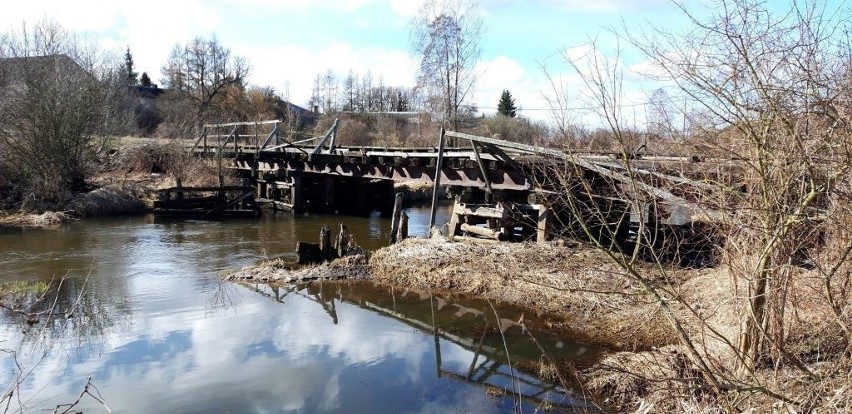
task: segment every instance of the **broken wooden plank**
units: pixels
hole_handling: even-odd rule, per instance
[[[509,217],[509,211],[499,206],[495,207],[470,205],[462,205],[461,214],[487,218],[504,219]]]
[[[460,226],[461,231],[473,234],[495,240],[504,240],[505,236],[502,230],[494,230],[465,223]]]

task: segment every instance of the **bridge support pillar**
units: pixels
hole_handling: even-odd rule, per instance
[[[290,188],[290,201],[293,208],[294,213],[300,214],[304,212],[304,207],[303,202],[301,176],[295,174],[292,178],[292,184]]]
[[[538,243],[542,243],[546,242],[546,238],[548,229],[549,219],[550,214],[549,209],[545,206],[540,204],[534,206],[538,208],[537,227],[537,237],[536,239]]]
[[[324,186],[322,194],[323,194],[323,199],[324,211],[327,213],[338,213],[340,210],[335,202],[335,177],[326,177],[323,184]]]
[[[360,179],[356,181],[354,202],[359,215],[369,215],[370,211],[370,208],[367,201],[368,184],[366,180]]]

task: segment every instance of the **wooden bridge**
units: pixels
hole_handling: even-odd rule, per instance
[[[438,146],[431,148],[386,148],[337,146],[338,121],[322,136],[291,142],[282,139],[278,121],[208,125],[191,150],[195,153],[232,159],[234,168],[256,188],[258,199],[295,212],[365,214],[376,209],[389,216],[393,205],[393,182],[407,182],[449,187],[457,199],[448,235],[499,240],[535,237],[542,240],[555,230],[554,219],[569,228],[565,205],[576,201],[595,211],[595,220],[602,226],[628,226],[624,229],[614,228],[612,233],[625,232],[630,223],[651,222],[667,226],[685,226],[697,221],[708,222],[721,220],[721,212],[703,209],[697,202],[701,195],[716,187],[695,178],[725,176],[738,167],[733,163],[696,157],[579,153],[442,130]],[[448,138],[463,145],[447,148]],[[518,226],[526,230],[526,234],[518,234]]]

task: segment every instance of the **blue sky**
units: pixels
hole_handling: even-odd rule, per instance
[[[341,79],[351,70],[362,75],[370,71],[375,79],[382,78],[386,84],[412,86],[415,80],[418,59],[410,52],[408,23],[420,4],[414,0],[326,0],[322,2],[302,0],[164,0],[103,2],[94,0],[58,1],[36,0],[7,5],[0,19],[0,28],[18,27],[22,21],[34,22],[49,16],[68,28],[95,37],[103,47],[120,53],[129,44],[139,72],[146,71],[155,81],[161,78],[160,69],[173,45],[185,42],[196,36],[215,36],[235,54],[246,57],[252,65],[249,83],[273,87],[296,103],[303,104],[308,100],[313,77],[330,69]],[[606,50],[615,50],[613,36],[605,29],[626,24],[630,30],[637,31],[652,24],[672,29],[687,24],[682,15],[669,0],[482,0],[479,7],[487,30],[482,41],[482,60],[479,65],[480,78],[471,100],[486,113],[493,112],[502,90],[509,89],[526,116],[540,120],[548,117],[546,96],[552,88],[542,69],[543,65],[569,89],[581,87],[577,78],[571,74],[560,52],[583,53],[583,44],[596,37]],[[639,80],[630,70],[643,64],[628,52],[623,55],[627,72],[627,102],[640,104],[656,86]],[[685,0],[686,7],[699,13],[712,4],[712,0]],[[789,5],[788,1],[768,1],[771,6]]]

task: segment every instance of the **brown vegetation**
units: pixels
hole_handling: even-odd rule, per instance
[[[578,375],[582,386],[613,406],[623,410],[696,411],[717,412],[730,403],[747,410],[768,411],[785,402],[767,393],[729,394],[730,402],[721,403],[703,373],[681,345],[679,337],[655,298],[629,273],[599,250],[580,245],[567,245],[563,242],[484,245],[464,242],[454,244],[439,238],[413,239],[375,251],[370,257],[353,256],[319,266],[297,268],[277,258],[227,275],[228,280],[281,283],[348,278],[369,278],[384,283],[428,291],[465,293],[526,307],[584,340],[616,351]],[[822,380],[815,382],[801,371],[789,368],[756,370],[754,381],[767,389],[784,388],[790,396],[801,396],[809,407],[834,410],[849,405],[848,398],[828,392],[847,386],[844,335],[832,326],[833,320],[820,291],[819,272],[802,270],[785,304],[791,315],[785,322],[787,350],[801,359],[809,370],[820,373]],[[736,351],[729,346],[741,332],[740,309],[748,302],[739,294],[745,283],[732,276],[727,267],[700,269],[668,269],[664,275],[654,264],[640,264],[638,268],[655,287],[678,294],[669,300],[673,312],[702,355],[717,370],[734,370],[737,363]]]
[[[254,266],[248,266],[233,272],[224,275],[225,280],[235,281],[285,284],[306,282],[318,280],[360,279],[368,277],[368,254],[354,254],[329,262],[312,266],[300,266],[279,258],[264,261]]]
[[[694,183],[691,191],[680,190],[704,214],[721,237],[706,240],[722,254],[718,278],[693,277],[684,283],[665,265],[667,252],[681,241],[664,232],[665,224],[634,206],[649,205],[650,211],[659,212],[672,202],[644,190],[647,178],[629,168],[628,156],[621,158],[630,178],[614,191],[638,217],[633,244],[621,247],[626,254],[608,253],[614,229],[601,224],[618,212],[601,203],[575,199],[596,185],[578,168],[550,169],[566,193],[557,197],[573,217],[594,217],[576,222],[587,240],[606,254],[654,302],[678,341],[667,355],[653,350],[641,357],[613,357],[609,362],[619,379],[599,385],[601,390],[635,390],[616,399],[627,409],[644,409],[650,404],[663,411],[688,411],[697,403],[715,410],[741,411],[756,407],[761,411],[784,407],[792,410],[837,409],[849,403],[831,390],[849,363],[850,329],[849,255],[852,245],[847,234],[849,186],[852,157],[849,146],[849,50],[844,36],[834,36],[848,25],[847,15],[828,10],[821,4],[793,5],[787,13],[775,14],[758,2],[725,0],[706,17],[682,11],[695,26],[683,34],[659,29],[649,36],[626,37],[660,72],[656,75],[683,98],[688,127],[678,130],[697,148],[740,164],[738,171],[719,170]],[[637,151],[637,137],[622,114],[621,56],[607,58],[592,44],[593,52],[581,59],[565,59],[584,81],[617,152],[633,156]],[[572,99],[569,91],[554,102],[561,108]],[[574,131],[565,123],[559,126],[567,137]],[[656,265],[648,270],[640,259],[654,261]],[[683,178],[674,172],[670,184]]]
[[[429,240],[413,239],[375,252],[369,263],[374,280],[428,290],[444,290],[474,294],[527,307],[541,314],[562,319],[566,327],[584,339],[601,343],[621,351],[607,357],[581,375],[584,386],[606,399],[607,403],[622,409],[652,408],[664,411],[724,410],[728,404],[765,411],[784,401],[770,392],[743,393],[734,388],[725,398],[732,398],[730,402],[721,403],[704,374],[680,344],[680,340],[657,301],[635,277],[598,250],[586,247],[555,244],[510,244],[486,245],[446,242],[438,237]],[[787,368],[775,371],[769,366],[756,370],[753,381],[768,390],[783,389],[799,405],[827,409],[849,406],[850,400],[826,392],[833,386],[842,386],[848,361],[845,356],[846,340],[843,332],[835,328],[835,321],[821,290],[822,278],[817,270],[800,270],[784,304],[791,317],[785,319],[785,350],[793,357],[799,358],[807,370],[820,374],[820,382],[800,370]],[[734,370],[739,358],[732,346],[741,331],[741,311],[748,301],[740,293],[744,288],[744,280],[732,276],[727,267],[692,270],[670,268],[663,274],[655,264],[638,264],[637,268],[655,287],[678,296],[669,298],[671,310],[704,358],[718,371]]]
[[[394,284],[427,289],[460,292],[487,297],[524,306],[542,314],[559,315],[570,330],[576,331],[591,341],[614,345],[619,348],[633,350],[665,345],[674,342],[674,336],[661,321],[654,305],[643,296],[639,286],[624,276],[623,272],[596,250],[555,245],[509,244],[482,245],[469,243],[450,243],[439,237],[428,239],[408,239],[404,242],[381,249],[372,255],[370,265],[374,280]]]

